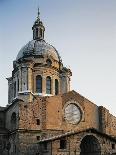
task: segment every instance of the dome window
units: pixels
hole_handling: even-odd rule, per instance
[[[48,66],[51,66],[52,65],[52,61],[49,59],[47,59],[46,62]]]
[[[55,95],[58,95],[59,91],[59,83],[57,79],[55,79]]]
[[[51,94],[51,77],[48,76],[46,79],[46,94]]]
[[[37,77],[36,75],[36,92],[38,93],[42,93],[42,78],[39,74]]]

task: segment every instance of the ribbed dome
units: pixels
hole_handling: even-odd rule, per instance
[[[22,58],[28,57],[31,56],[40,56],[38,55],[46,56],[50,56],[54,59],[58,61],[60,60],[60,57],[56,49],[51,45],[50,45],[43,40],[31,40],[33,41],[29,41],[24,47],[22,47],[18,54],[16,58],[16,61]]]

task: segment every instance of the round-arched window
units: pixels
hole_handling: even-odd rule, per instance
[[[94,155],[101,155],[101,147],[99,142],[97,138],[92,135],[87,135],[82,139],[80,147],[81,150],[80,155],[84,155],[88,154],[89,151],[89,154]]]
[[[46,94],[51,94],[51,77],[48,76],[46,79]]]
[[[42,93],[42,79],[41,75],[37,75],[39,76],[36,76],[36,92],[38,93]]]
[[[17,121],[16,114],[14,111],[11,116],[11,128],[12,130],[16,129],[16,125]]]
[[[14,111],[11,116],[11,124],[14,124],[15,126],[16,122],[16,113]]]

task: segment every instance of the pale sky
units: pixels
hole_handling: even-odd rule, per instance
[[[69,67],[72,71],[73,75],[72,74],[71,88],[90,100],[99,106],[101,105],[106,107],[112,113],[116,116],[116,49],[116,0],[57,0],[15,0],[0,0],[0,106],[6,106],[8,98],[8,91],[7,82],[6,78],[12,76],[12,70],[13,60],[15,60],[18,53],[22,46],[32,39],[32,26],[36,18],[38,5],[39,5],[41,14],[41,19],[43,22],[46,29],[45,36],[45,40],[56,48],[61,56],[65,66]]]

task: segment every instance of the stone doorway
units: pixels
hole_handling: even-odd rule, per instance
[[[100,155],[101,154],[101,150],[99,142],[98,142],[97,138],[92,135],[88,135],[84,137],[82,141],[80,146],[81,150],[81,151],[80,155]]]

